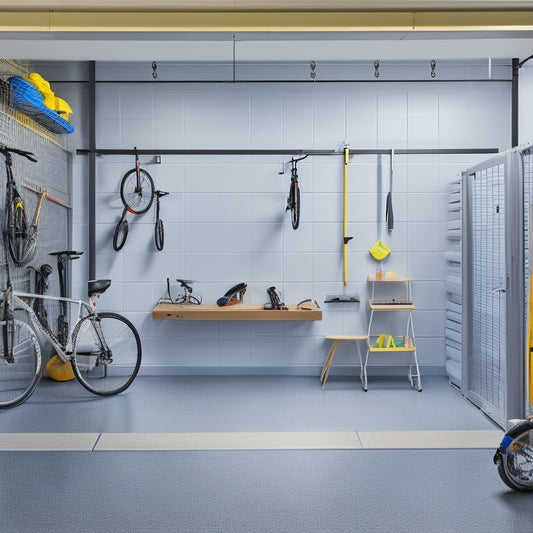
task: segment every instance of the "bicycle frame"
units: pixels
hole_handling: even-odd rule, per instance
[[[18,291],[11,291],[14,301],[10,304],[12,309],[21,308],[28,313],[31,322],[35,330],[41,332],[44,337],[54,348],[58,356],[63,362],[67,362],[71,357],[73,352],[72,339],[72,333],[81,319],[92,314],[97,315],[95,308],[95,302],[90,304],[84,301],[70,298],[45,295],[40,295],[32,293],[26,293]],[[25,298],[29,300],[39,299],[58,302],[66,306],[68,303],[73,304],[77,307],[76,318],[72,327],[69,324],[69,330],[66,336],[66,343],[64,344],[60,341],[58,337],[50,328],[43,325],[37,316],[32,306],[25,301]],[[105,347],[105,341],[96,327],[100,342],[101,341]],[[74,311],[70,313],[74,316]]]

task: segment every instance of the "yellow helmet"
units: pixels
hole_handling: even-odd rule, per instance
[[[49,377],[56,381],[67,381],[75,378],[70,360],[65,363],[61,360],[57,354],[50,358],[46,365],[46,371]]]

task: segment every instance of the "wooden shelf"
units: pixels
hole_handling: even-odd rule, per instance
[[[372,282],[407,282],[411,280],[408,276],[403,277],[387,278],[378,279],[374,276],[369,275],[367,279],[367,281]]]
[[[411,311],[415,309],[414,304],[375,304],[371,301],[368,302],[369,309],[376,311]]]
[[[241,303],[221,308],[215,304],[188,305],[182,304],[157,304],[152,312],[152,319],[157,320],[179,320],[202,321],[322,321],[322,310],[318,307],[309,305],[310,309],[298,309],[296,305],[288,305],[288,310],[265,310],[263,304],[254,304]]]

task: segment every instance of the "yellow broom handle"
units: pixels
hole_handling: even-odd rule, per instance
[[[343,232],[343,245],[344,267],[344,285],[346,286],[348,282],[348,261],[347,232],[348,208],[348,174],[349,152],[349,147],[346,146],[344,149],[344,209]]]

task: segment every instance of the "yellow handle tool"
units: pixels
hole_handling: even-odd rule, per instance
[[[347,234],[348,208],[348,175],[349,153],[349,147],[345,145],[344,152],[344,210],[343,233],[343,247],[344,269],[344,285],[346,286],[348,282],[348,242],[354,237],[348,237]]]

